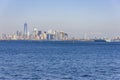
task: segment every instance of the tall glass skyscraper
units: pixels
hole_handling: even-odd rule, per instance
[[[27,35],[28,32],[27,31],[27,23],[24,23],[24,35],[28,36]]]

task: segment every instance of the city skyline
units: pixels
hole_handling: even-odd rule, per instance
[[[111,38],[105,37],[99,37],[94,35],[97,34],[102,34],[100,33],[90,33],[89,35],[92,34],[93,38],[92,38],[89,36],[88,35],[87,33],[82,34],[83,37],[82,38],[76,37],[72,35],[68,34],[70,33],[65,32],[62,30],[63,31],[53,29],[42,31],[44,30],[39,30],[38,28],[34,27],[33,28],[30,32],[28,29],[29,29],[28,23],[27,25],[26,21],[23,25],[23,30],[17,30],[11,33],[1,33],[0,36],[0,40],[32,40],[47,41],[72,41],[70,40],[75,41],[73,40],[78,41],[87,41],[94,42],[98,41],[102,42],[100,41],[105,42],[120,42],[120,36],[115,36]]]
[[[83,37],[84,32],[85,33],[89,34],[88,36],[108,37],[119,36],[120,34],[120,10],[119,11],[120,5],[120,1],[118,0],[99,0],[101,1],[95,0],[90,1],[88,0],[61,0],[59,1],[53,0],[12,0],[1,0],[0,3],[0,18],[1,16],[0,23],[0,32],[3,33],[9,33],[18,30],[23,30],[23,23],[26,22],[29,24],[29,30],[32,30],[33,27],[36,27],[41,30],[48,30],[50,29],[61,30],[65,31],[69,33],[73,36],[78,37]]]
[[[11,33],[1,33],[0,36],[0,40],[43,40],[47,41],[45,40],[50,41],[59,41],[68,40],[69,38],[68,37],[68,33],[64,32],[65,31],[53,30],[44,31],[37,29],[35,26],[32,31],[27,30],[29,29],[27,22],[26,24],[26,21],[23,25],[23,30],[21,31],[22,30],[17,30]]]

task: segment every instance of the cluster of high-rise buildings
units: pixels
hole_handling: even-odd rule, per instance
[[[95,38],[97,37],[93,38],[86,38],[86,36],[85,34],[85,38],[73,38],[75,37],[71,38],[68,38],[68,34],[66,32],[62,31],[51,30],[45,31],[38,30],[37,28],[32,28],[34,29],[30,32],[28,31],[28,27],[27,23],[24,23],[23,30],[24,31],[19,31],[19,30],[11,34],[8,34],[4,33],[0,34],[0,40],[42,40],[57,41],[62,41],[69,40],[84,41],[99,41],[104,42],[102,41],[111,42],[120,42],[120,37],[116,37],[109,39],[111,38]]]
[[[36,28],[35,27],[31,33],[29,33],[28,28],[28,27],[27,23],[24,23],[24,30],[22,31],[16,31],[15,33],[11,34],[1,34],[0,39],[3,40],[68,40],[68,34],[62,31],[51,30],[47,31],[41,31]]]

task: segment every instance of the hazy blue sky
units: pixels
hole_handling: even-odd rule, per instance
[[[6,32],[12,32],[18,30],[22,31],[24,22],[27,22],[30,31],[34,28],[32,27],[36,27],[41,30],[50,30],[48,29],[62,30],[77,36],[82,36],[83,33],[86,33],[90,35],[104,36],[108,36],[111,37],[115,35],[117,36],[120,35],[120,0],[0,0],[0,31],[1,33]]]

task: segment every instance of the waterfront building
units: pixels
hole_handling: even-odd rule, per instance
[[[7,35],[6,34],[2,34],[1,39],[3,40],[7,40]]]
[[[38,31],[37,27],[36,29],[35,27],[33,30],[33,39],[35,40],[39,40]]]
[[[64,40],[68,40],[68,34],[66,33],[64,33]]]
[[[48,30],[47,39],[48,40],[55,40],[55,34],[53,30]]]
[[[23,36],[22,32],[20,31],[16,31],[16,36],[17,40],[21,40]]]
[[[67,40],[68,38],[68,34],[62,31],[61,30],[59,37],[60,40]]]
[[[47,34],[47,40],[54,40],[54,34]]]
[[[28,23],[24,23],[24,34],[26,37],[28,33],[27,24]]]
[[[34,36],[37,36],[38,32],[37,28],[34,28],[33,31]]]
[[[41,40],[47,40],[47,34],[45,30],[44,33],[41,34]]]
[[[60,36],[59,32],[55,31],[54,30],[55,37],[54,38],[55,40],[59,40],[60,39],[59,34]]]
[[[17,40],[16,34],[14,32],[11,37],[12,40]]]
[[[38,31],[37,35],[40,36],[42,33],[42,31]]]

